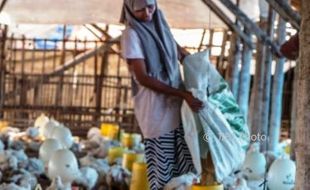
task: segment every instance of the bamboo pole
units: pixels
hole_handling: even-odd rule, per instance
[[[273,79],[271,105],[271,111],[269,129],[269,137],[270,135],[268,149],[275,152],[279,142],[281,126],[282,106],[283,91],[284,75],[284,70],[285,58],[278,58],[277,61],[275,72]],[[278,40],[277,38],[278,44],[282,44],[285,42],[286,32],[286,22],[281,18],[279,19],[278,32],[277,30],[278,36]]]
[[[59,83],[56,90],[55,105],[61,105],[62,101],[63,87],[63,79],[64,81],[63,73],[61,73],[59,77]],[[66,43],[65,39],[66,33],[66,25],[64,25],[63,30],[63,35],[62,48],[62,52],[60,61],[60,65],[64,65],[65,63],[66,53],[65,49],[66,51]]]
[[[221,53],[217,63],[217,69],[221,72],[219,73],[223,74],[224,66],[224,60],[226,49],[226,44],[228,36],[227,32],[228,34],[228,31],[226,30],[224,31],[223,32],[223,39],[221,47]]]
[[[4,114],[3,107],[4,109],[4,105],[5,85],[5,74],[6,69],[5,62],[5,45],[7,38],[7,26],[4,26],[4,28],[1,35],[0,48],[0,119],[3,118]]]
[[[249,46],[245,43],[243,41],[242,58],[242,64],[240,76],[239,94],[238,97],[238,103],[240,107],[241,112],[244,114],[246,120],[247,120],[248,114],[249,97],[250,89],[251,76],[250,71],[253,53]],[[249,35],[252,35],[246,30],[246,28],[244,32]]]
[[[100,119],[102,102],[102,85],[106,72],[108,64],[109,56],[109,51],[107,50],[108,51],[104,51],[102,55],[101,60],[100,74],[97,81],[98,81],[96,89],[96,113],[97,113],[95,117],[95,121]],[[95,28],[102,32],[106,39],[110,39],[112,37],[108,35],[107,31],[105,31],[100,28],[96,25],[93,25]]]
[[[25,38],[23,35],[22,42],[22,46],[21,69],[21,75],[20,84],[19,82],[21,89],[20,100],[20,104],[21,106],[25,106],[26,105],[27,97],[26,83],[25,66],[25,61],[24,63],[25,57]]]
[[[296,160],[295,146],[296,144],[296,131],[297,125],[296,127],[297,109],[297,99],[298,83],[297,79],[298,75],[298,70],[296,66],[294,69],[293,79],[292,96],[292,101],[291,112],[290,117],[291,115],[290,125],[291,129],[290,130],[292,143],[291,141],[291,154],[290,156],[292,160]],[[296,62],[297,66],[299,64],[299,60],[297,60]]]
[[[238,95],[239,75],[239,66],[241,59],[241,47],[240,45],[241,41],[239,37],[234,33],[232,34],[230,52],[229,59],[228,70],[226,78],[227,79],[230,86],[232,92],[235,98],[237,99]]]
[[[199,49],[198,47],[198,51],[199,53],[201,49],[204,44],[203,44],[205,36],[207,29],[204,29],[202,35],[200,42]]]
[[[263,84],[263,89],[262,104],[263,108],[261,114],[261,136],[266,135],[264,136],[269,137],[269,129],[268,131],[269,123],[270,106],[271,86],[271,73],[273,57],[272,54],[271,50],[269,47],[265,49],[266,51],[266,58],[264,63],[265,65]],[[268,37],[272,40],[274,35],[274,31],[275,11],[270,7],[269,6],[268,26],[267,31]],[[261,143],[261,147],[262,151],[266,151],[268,147],[267,146],[268,141],[262,141]]]
[[[262,104],[261,102],[263,94],[262,95],[263,89],[263,82],[264,68],[265,56],[266,58],[265,52],[266,46],[261,43],[258,43],[257,46],[256,59],[255,72],[254,79],[251,96],[249,121],[251,129],[251,135],[257,135],[261,133],[261,120]],[[267,23],[266,18],[261,17],[259,23],[260,27],[263,28],[267,28]]]

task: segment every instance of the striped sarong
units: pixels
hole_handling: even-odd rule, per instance
[[[147,174],[150,187],[151,190],[161,190],[172,178],[177,177],[186,173],[195,171],[194,167],[189,150],[187,146],[184,138],[184,134],[183,127],[180,127],[168,133],[157,138],[145,139],[145,154],[147,165]]]

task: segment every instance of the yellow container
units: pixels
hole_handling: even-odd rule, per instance
[[[1,131],[8,127],[8,122],[6,121],[0,121],[0,131]]]
[[[101,134],[104,137],[106,137],[112,140],[113,140],[117,139],[119,131],[119,126],[116,124],[102,123],[100,128]]]
[[[128,169],[130,171],[132,171],[132,167],[135,161],[136,162],[144,162],[144,154],[130,153],[124,153],[123,156],[122,167]]]
[[[121,138],[121,142],[124,147],[131,148],[138,145],[141,142],[142,138],[140,134],[134,133],[130,134],[132,133],[123,133]]]
[[[133,163],[136,162],[137,156],[137,154],[135,153],[125,153],[123,154],[122,167],[128,169],[130,172],[132,169]]]
[[[149,190],[149,186],[147,178],[147,167],[146,163],[136,162],[133,164],[132,173],[132,177],[130,186],[130,190]]]
[[[119,158],[123,156],[124,149],[121,147],[111,147],[108,151],[108,160],[111,165],[115,160],[117,158]]]
[[[129,133],[124,133],[122,136],[121,142],[122,146],[129,148],[132,148],[133,143],[131,134]]]
[[[218,185],[210,185],[206,186],[194,185],[192,186],[192,190],[224,190],[224,188],[222,184]]]

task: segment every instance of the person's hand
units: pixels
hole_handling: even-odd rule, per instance
[[[184,58],[189,55],[190,55],[190,52],[185,49],[186,48],[181,48],[180,50],[181,54],[181,58],[180,61],[183,62]]]
[[[184,48],[182,47],[177,43],[176,42],[177,46],[178,54],[178,58],[182,65],[184,58],[188,55],[190,55],[190,52]]]
[[[204,105],[203,106],[203,102],[193,96],[191,92],[185,91],[183,95],[184,99],[190,107],[193,110],[191,111],[197,112],[201,109],[202,109]]]

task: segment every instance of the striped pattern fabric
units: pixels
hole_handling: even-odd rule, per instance
[[[168,133],[157,138],[145,139],[145,154],[147,165],[147,174],[150,187],[151,190],[162,190],[165,185],[173,178],[191,172],[195,171],[194,167],[189,150],[187,146],[184,138],[184,134],[183,127],[180,127]]]

